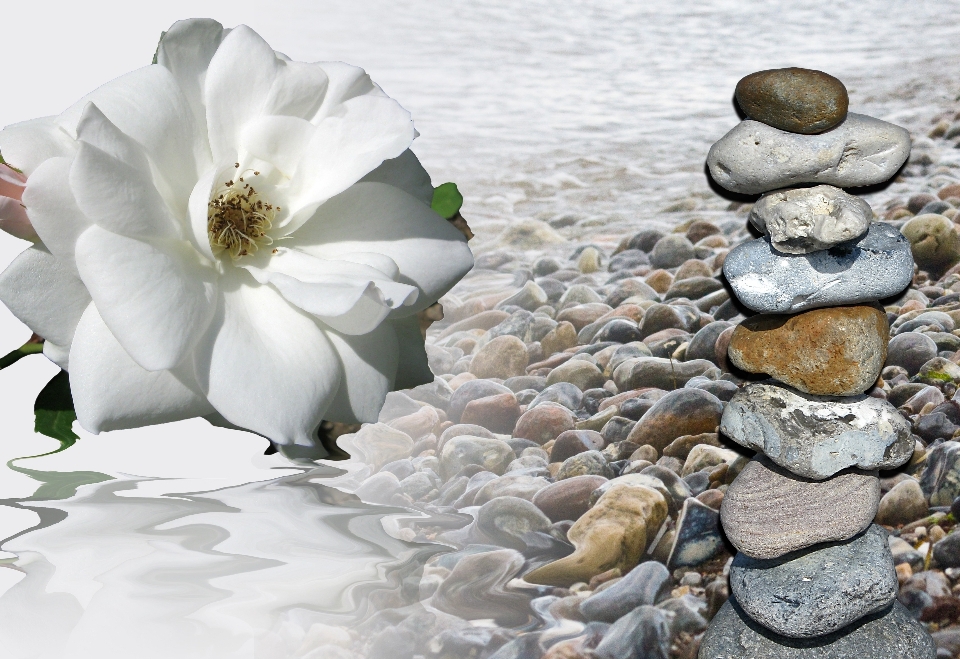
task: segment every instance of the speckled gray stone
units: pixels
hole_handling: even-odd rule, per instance
[[[741,552],[752,558],[771,559],[821,543],[847,540],[866,529],[875,518],[880,498],[880,487],[877,472],[849,470],[823,481],[804,479],[781,468],[761,454],[748,463],[726,491],[720,510],[722,527],[728,539]]]
[[[905,463],[910,459],[915,446],[909,421],[888,401],[863,395],[838,397],[806,394],[772,381],[747,385],[738,391],[724,409],[720,426],[722,433],[739,444],[763,453],[775,463],[805,478],[823,480],[851,466],[863,469],[892,469]]]
[[[784,253],[803,254],[825,249],[837,244],[858,238],[866,232],[873,218],[872,209],[866,201],[833,186],[821,185],[810,188],[800,188],[774,191],[764,195],[754,204],[748,220],[761,232],[769,235],[774,248]]]
[[[937,655],[935,643],[922,625],[913,619],[903,605],[896,601],[890,608],[867,617],[834,634],[811,639],[793,639],[774,634],[749,618],[731,597],[720,609],[703,637],[698,655],[698,659],[935,659]]]
[[[887,607],[897,596],[898,584],[893,558],[888,545],[888,533],[875,524],[864,532],[847,542],[822,545],[773,560],[759,561],[738,553],[730,569],[730,589],[741,608],[755,621],[778,634],[795,638],[809,638],[833,633],[863,617]]]
[[[866,234],[856,240],[840,244],[828,249],[801,255],[785,255],[772,248],[769,236],[746,242],[732,249],[724,261],[723,272],[738,300],[750,309],[762,313],[793,313],[812,308],[853,304],[886,298],[903,291],[912,280],[914,264],[909,243],[897,229],[885,223],[873,223]]]
[[[802,183],[818,183],[844,187],[866,186],[881,183],[892,177],[909,156],[911,143],[908,131],[891,123],[863,115],[850,113],[839,126],[822,134],[804,135],[786,132],[754,120],[742,121],[711,147],[707,159],[711,175],[718,184],[730,191],[748,194],[757,194]]]

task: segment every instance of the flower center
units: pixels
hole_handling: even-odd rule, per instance
[[[280,207],[266,203],[253,186],[241,175],[235,180],[226,181],[216,192],[214,198],[208,203],[208,237],[215,254],[225,251],[235,260],[247,255],[255,253],[260,247],[269,245],[274,241],[266,234],[270,229]],[[259,172],[253,171],[253,177],[259,176]]]

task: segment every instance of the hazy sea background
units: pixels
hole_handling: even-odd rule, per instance
[[[0,33],[6,64],[0,125],[57,112],[100,83],[149,61],[159,33],[177,18],[208,14],[229,26],[245,22],[294,60],[341,60],[363,66],[382,87],[412,112],[421,135],[413,147],[437,182],[456,181],[466,196],[463,212],[476,233],[475,250],[485,252],[509,223],[529,217],[554,222],[569,240],[609,244],[647,224],[670,221],[663,209],[691,197],[706,216],[728,204],[709,190],[702,169],[707,148],[738,121],[730,99],[737,79],[755,70],[791,66],[823,69],[845,81],[853,109],[913,128],[960,95],[960,1],[876,0],[809,2],[709,0],[701,2],[404,0],[282,1],[271,3],[174,2],[145,6],[106,2],[5,7]],[[284,627],[319,620],[345,621],[368,610],[366,592],[389,586],[439,549],[405,544],[388,534],[399,511],[359,503],[323,484],[335,466],[304,473],[275,456],[261,456],[266,443],[259,437],[213,428],[197,420],[82,438],[75,447],[61,454],[0,467],[0,538],[0,634],[3,657],[252,657],[255,640]],[[0,373],[1,461],[51,450],[56,443],[32,433],[32,398],[57,368],[35,356]],[[19,346],[30,332],[0,309],[0,352]],[[0,242],[0,265],[5,266],[25,245],[5,236]]]

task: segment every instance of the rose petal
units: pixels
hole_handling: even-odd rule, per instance
[[[43,243],[54,255],[72,262],[75,243],[80,234],[90,226],[90,220],[80,211],[69,185],[69,177],[73,159],[65,157],[50,158],[37,168],[29,178],[29,183],[23,194],[23,202],[27,209],[27,213],[33,227]]]
[[[41,245],[25,249],[0,275],[0,298],[12,313],[35,333],[56,344],[69,347],[80,318],[90,302],[90,296],[75,270],[62,259],[58,259]]]
[[[290,201],[292,214],[289,221],[281,227],[286,235],[308,221],[320,205],[347,188],[382,164],[384,160],[395,158],[407,150],[413,139],[413,125],[408,112],[390,98],[368,95],[350,99],[341,105],[339,114],[329,116],[320,121],[310,141],[307,145],[290,184]]]
[[[264,267],[244,266],[261,284],[271,284],[291,303],[322,320],[327,325],[347,334],[363,334],[372,330],[394,309],[413,303],[418,293],[415,287],[395,282],[375,267],[354,261],[319,259],[298,251],[279,247],[276,254],[271,256]]]
[[[428,174],[413,151],[407,149],[398,157],[384,161],[381,165],[362,178],[358,182],[377,182],[384,183],[397,187],[420,200],[428,206],[432,203],[434,187]]]
[[[285,240],[286,246],[320,258],[331,259],[341,254],[357,251],[376,252],[391,257],[400,268],[399,282],[416,285],[422,291],[415,304],[396,310],[395,314],[411,314],[429,306],[450,289],[473,266],[473,258],[463,234],[421,202],[399,189],[383,183],[358,183],[322,206],[308,222]]]
[[[192,350],[209,325],[215,309],[216,287],[214,270],[201,265],[195,251],[182,240],[150,243],[116,234],[94,225],[81,235],[76,246],[77,267],[104,321],[122,346],[141,367],[151,371],[174,368]]]
[[[29,177],[48,158],[71,156],[76,150],[76,145],[69,134],[62,130],[55,121],[55,117],[44,117],[7,126],[0,133],[0,150],[6,162],[20,170]]]
[[[30,221],[25,208],[19,200],[6,197],[0,197],[0,229],[12,235],[25,240],[33,241],[39,239]]]
[[[270,287],[254,286],[250,280],[238,282],[223,294],[223,301],[206,340],[197,351],[196,371],[202,387],[213,406],[229,422],[263,435],[280,444],[316,445],[317,429],[336,393],[342,377],[341,366],[332,345],[313,319],[295,309]]]
[[[18,201],[22,199],[22,195],[26,180],[26,176],[18,172],[5,164],[0,164],[0,196],[11,198]]]
[[[110,231],[127,236],[141,238],[169,238],[178,236],[178,226],[148,173],[134,168],[86,142],[80,142],[80,148],[71,167],[69,180],[77,205],[92,222]]]
[[[253,156],[272,164],[288,177],[292,177],[306,147],[315,131],[315,127],[306,120],[294,117],[280,116],[267,116],[255,119],[247,123],[243,128],[240,141],[243,148]]]
[[[83,428],[92,433],[170,422],[210,414],[214,409],[197,390],[190,374],[182,371],[147,371],[134,362],[117,341],[100,317],[95,306],[90,304],[80,320],[69,355],[70,384],[78,420]]]
[[[77,126],[77,139],[95,147],[133,169],[149,175],[150,171],[150,165],[142,149],[138,143],[121,131],[103,113],[92,101],[84,109]]]
[[[183,93],[191,109],[203,143],[207,150],[207,159],[212,162],[207,137],[206,110],[203,100],[204,83],[210,62],[223,39],[230,31],[214,20],[201,18],[177,21],[166,32],[160,42],[157,54],[157,64],[170,70]]]
[[[423,337],[419,325],[419,319],[415,316],[400,318],[390,318],[384,321],[384,325],[390,324],[396,333],[398,342],[399,358],[396,378],[393,386],[395,390],[411,388],[434,381],[435,377],[429,367]]]
[[[189,103],[170,71],[160,66],[147,66],[124,75],[100,87],[69,108],[57,118],[57,123],[74,136],[87,105],[92,102],[123,133],[138,143],[155,166],[156,174],[164,178],[164,184],[156,186],[164,191],[166,200],[178,217],[185,215],[187,199],[196,181],[211,165],[208,150],[194,119]]]
[[[344,376],[336,395],[325,415],[325,420],[347,423],[376,423],[387,393],[392,389],[397,370],[399,355],[396,333],[391,324],[385,323],[366,334],[350,336],[329,330],[325,332],[336,350],[343,368]]]

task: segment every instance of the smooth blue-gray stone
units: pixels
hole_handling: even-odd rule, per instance
[[[828,249],[801,255],[788,255],[775,251],[767,236],[741,244],[730,251],[724,262],[723,271],[738,300],[750,309],[762,313],[792,313],[820,307],[856,304],[891,297],[901,292],[912,281],[914,264],[909,242],[898,230],[884,223],[873,223],[864,236]]]
[[[912,617],[903,605],[895,601],[891,607],[862,619],[835,633],[815,638],[795,639],[775,634],[749,618],[731,597],[721,608],[712,621],[701,642],[698,659],[937,659],[937,647],[924,627]]]
[[[909,460],[915,448],[910,422],[887,400],[861,395],[840,397],[806,394],[771,380],[747,385],[736,392],[724,409],[719,429],[724,435],[743,446],[763,453],[776,464],[802,477],[823,481],[849,466],[868,470],[897,468]]]
[[[656,604],[668,594],[671,586],[669,570],[661,563],[654,561],[648,561],[637,566],[615,584],[589,597],[579,605],[579,610],[587,620],[593,621],[614,622],[639,606]]]
[[[893,557],[888,546],[888,533],[876,525],[872,526],[849,541],[820,545],[773,560],[757,560],[738,553],[730,569],[730,589],[742,609],[754,620],[775,633],[795,638],[810,638],[835,632],[863,617],[887,607],[897,597],[898,583]]]

